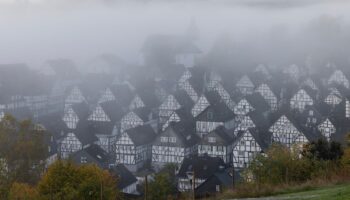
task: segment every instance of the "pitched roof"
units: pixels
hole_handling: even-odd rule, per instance
[[[183,162],[182,163],[177,176],[179,177],[183,177],[187,178],[187,172],[195,172],[195,177],[198,178],[203,179],[207,179],[215,173],[220,171],[223,168],[225,168],[225,164],[222,158],[216,157],[211,157],[205,154],[203,155],[197,156],[199,155],[193,155],[189,157],[184,158]]]
[[[266,101],[261,95],[261,94],[256,92],[254,93],[246,96],[246,100],[250,103],[255,110],[259,112],[264,112],[269,110],[270,108],[269,104]]]
[[[118,188],[121,189],[122,189],[136,182],[137,182],[137,180],[135,176],[122,164],[117,164],[117,165],[111,168],[110,170],[111,174],[117,176],[118,182]]]
[[[128,135],[136,147],[137,146],[146,144],[150,144],[153,141],[156,136],[156,134],[152,127],[149,125],[141,125],[143,126],[138,126],[134,128],[129,129],[125,131]]]

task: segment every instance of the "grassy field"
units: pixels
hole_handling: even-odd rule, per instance
[[[321,188],[320,188],[313,190],[302,192],[287,194],[276,196],[271,199],[284,199],[299,200],[303,199],[318,200],[350,200],[350,184],[345,184],[347,185],[338,185],[329,187]]]

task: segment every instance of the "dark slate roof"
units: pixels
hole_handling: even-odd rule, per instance
[[[211,176],[204,182],[195,189],[195,192],[196,196],[203,196],[217,193],[218,192],[216,186],[219,185],[220,187],[220,192],[225,191],[223,190],[229,188],[227,187],[232,187],[232,182],[233,182],[231,174],[227,171],[229,170],[223,170],[215,173]]]
[[[62,119],[62,114],[58,113],[54,113],[52,114],[40,117],[39,118],[37,123],[43,125],[46,129],[49,132],[54,135],[55,139],[58,139],[62,137],[62,132],[65,133],[68,131],[68,128],[65,123]]]
[[[270,108],[269,104],[266,101],[261,95],[260,93],[253,93],[253,94],[246,96],[246,100],[250,103],[255,110],[259,112],[264,112],[269,110]]]
[[[109,101],[100,104],[102,108],[107,115],[111,120],[114,124],[115,123],[119,121],[120,121],[125,114],[125,112],[123,108],[120,104],[115,101]]]
[[[110,87],[110,88],[112,92],[116,98],[116,100],[120,105],[124,107],[128,106],[131,100],[133,99],[134,95],[133,91],[131,91],[130,87],[126,84],[117,84],[119,85],[114,85]]]
[[[233,138],[230,137],[227,129],[223,126],[219,126],[214,130],[209,133],[202,138],[200,143],[202,144],[206,144],[213,145],[213,144],[214,143],[209,143],[207,139],[209,137],[215,137],[217,138],[215,143],[214,145],[228,145],[232,144]]]
[[[152,80],[147,80],[139,83],[136,87],[136,93],[141,99],[147,107],[152,108],[158,107],[160,104],[155,94],[155,82]]]
[[[134,113],[138,116],[145,122],[149,121],[149,116],[151,113],[151,112],[150,108],[146,107],[141,107],[143,108],[138,108],[133,110]]]
[[[86,120],[80,120],[77,125],[77,126],[76,130],[70,131],[73,132],[82,144],[83,146],[89,144],[91,144],[98,140],[94,133],[94,129],[93,131],[89,125],[89,122]]]
[[[196,144],[199,140],[198,136],[195,133],[195,123],[190,121],[182,121],[178,123],[171,122],[167,128],[160,134],[157,137],[157,139],[163,135],[169,135],[171,131],[172,132],[177,135],[177,137],[180,141],[185,147],[190,147]]]
[[[195,119],[199,121],[204,121],[221,122],[225,122],[234,118],[235,116],[235,115],[232,110],[229,109],[225,103],[221,102],[220,103],[214,104],[209,105],[205,110],[198,115]],[[208,112],[212,112],[212,117],[210,118],[209,119]]]
[[[272,133],[271,133],[266,130],[262,130],[255,128],[249,128],[248,130],[254,138],[255,140],[259,145],[262,150],[262,151],[266,151],[268,148],[271,142],[270,139],[272,135]]]
[[[184,159],[182,163],[177,176],[187,178],[187,174],[186,173],[190,171],[194,171],[195,173],[196,178],[207,179],[215,173],[219,172],[222,167],[226,168],[225,167],[225,163],[221,158],[215,157],[211,157],[205,154],[200,156],[196,155],[193,155]]]
[[[180,117],[181,121],[193,121],[193,117],[191,113],[191,110],[189,110],[191,109],[181,108],[174,111],[179,117]]]
[[[117,176],[116,177],[118,181],[118,188],[121,190],[126,187],[136,182],[137,182],[137,180],[135,176],[122,164],[119,164],[110,169],[111,174],[115,176]]]
[[[111,122],[92,121],[91,121],[87,121],[88,125],[89,132],[91,132],[95,135],[111,135],[113,132],[115,125],[115,123]]]
[[[193,106],[194,102],[192,100],[184,90],[178,90],[173,94],[175,98],[181,106],[186,108],[189,109]]]
[[[77,115],[79,119],[83,119],[83,120],[87,119],[88,116],[90,112],[88,104],[86,102],[82,102],[77,104],[72,105],[72,108]]]
[[[254,123],[256,127],[259,127],[260,129],[264,129],[269,126],[268,116],[264,116],[264,113],[262,113],[258,111],[252,111],[247,114]]]
[[[143,125],[133,128],[129,129],[125,131],[133,142],[135,146],[143,145],[145,144],[149,144],[153,141],[156,136],[156,134],[153,129],[150,125]]]
[[[87,163],[91,164],[92,163],[96,164],[101,167],[103,168],[107,168],[109,163],[110,158],[109,157],[107,153],[101,147],[96,144],[92,144],[87,147],[81,150],[74,153],[71,157],[76,163],[80,164],[81,155],[82,156],[87,156]]]

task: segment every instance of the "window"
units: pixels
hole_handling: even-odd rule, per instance
[[[251,141],[251,146],[255,146],[255,144],[256,146],[255,141]]]
[[[238,154],[239,152],[239,156],[244,156],[244,151],[239,151]]]
[[[240,141],[240,145],[245,145],[245,141]]]
[[[207,118],[208,120],[212,120],[213,118],[213,112],[208,112],[207,114]]]
[[[168,142],[168,137],[160,137],[161,142]]]
[[[216,138],[214,137],[208,137],[208,142],[211,143],[215,143],[216,142]]]
[[[217,151],[222,152],[223,150],[223,146],[218,146],[217,149]]]
[[[176,143],[176,137],[169,137],[169,142],[174,143]]]
[[[220,185],[216,185],[216,192],[220,192]]]
[[[309,113],[310,116],[313,116],[314,112],[313,110],[310,110]]]
[[[82,156],[81,159],[81,163],[87,163],[87,157]]]

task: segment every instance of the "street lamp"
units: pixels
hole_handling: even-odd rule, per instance
[[[192,195],[193,200],[195,200],[195,174],[194,170],[192,171],[190,171],[186,172],[186,174],[189,180],[191,185],[192,185],[192,191],[193,193],[192,192],[193,197]]]

